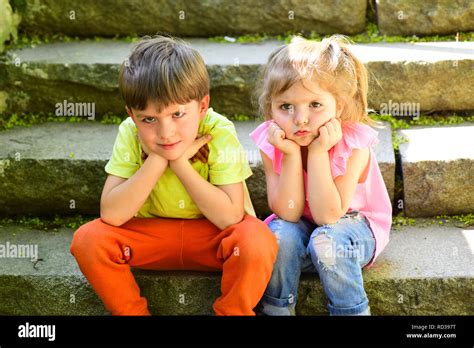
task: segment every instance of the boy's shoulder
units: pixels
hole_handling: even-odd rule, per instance
[[[223,130],[230,131],[234,133],[236,132],[233,122],[226,117],[218,113],[211,108],[209,108],[206,113],[204,118],[200,124],[199,131],[200,134],[211,134],[217,131],[221,131]]]
[[[216,112],[211,108],[209,108],[204,119],[200,123],[198,131],[199,135],[204,135],[208,134],[212,135],[212,143],[227,147],[235,145],[238,140],[237,132],[233,122],[226,117]]]

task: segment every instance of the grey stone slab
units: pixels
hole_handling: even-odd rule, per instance
[[[153,34],[159,31],[181,36],[206,37],[210,36],[254,33],[281,34],[291,30],[315,31],[319,33],[338,33],[349,34],[363,31],[365,24],[366,0],[359,0],[330,2],[322,0],[279,0],[275,1],[257,0],[245,0],[237,2],[229,0],[197,1],[145,0],[123,1],[102,1],[86,0],[78,2],[71,0],[44,0],[40,3],[33,0],[29,0],[16,3],[15,9],[22,16],[21,29],[29,33],[45,33],[54,34],[61,33],[73,36],[79,35],[83,37],[146,34]]]
[[[371,268],[364,270],[365,287],[369,298],[372,314],[377,315],[473,315],[474,257],[474,230],[457,228],[451,225],[440,226],[436,224],[422,227],[411,226],[394,229],[391,234],[391,240],[386,249]],[[22,245],[36,245],[40,261],[34,264],[30,258],[1,257],[0,266],[0,313],[4,315],[103,315],[107,312],[81,272],[69,251],[73,230],[60,228],[58,232],[37,230],[20,226],[7,224],[0,227],[0,248],[18,248]],[[148,299],[151,312],[156,315],[212,315],[212,304],[220,293],[220,272],[208,273],[188,271],[163,272],[134,269],[134,275],[143,295]],[[327,315],[326,298],[316,273],[303,273],[298,294],[297,313],[301,315]]]
[[[104,167],[110,157],[118,128],[118,125],[103,125],[93,121],[76,123],[46,123],[27,128],[21,127],[0,133],[0,214],[6,215],[27,213],[43,215],[48,214],[99,214],[100,195],[106,176]],[[258,122],[251,121],[247,122],[234,122],[240,140],[244,146],[254,174],[247,182],[254,206],[259,216],[264,216],[270,213],[267,203],[265,177],[258,150],[249,137],[249,133],[258,126]],[[380,130],[380,144],[374,149],[389,192],[393,197],[395,164],[390,127],[385,123],[386,128]]]
[[[400,144],[401,163],[403,172],[404,202],[406,216],[432,216],[442,214],[462,214],[474,212],[474,126],[471,122],[462,125],[442,127],[418,127],[398,131],[397,135],[408,141]]]
[[[429,1],[407,0],[377,0],[376,5],[377,21],[380,32],[387,35],[402,35],[406,36],[415,35],[425,35],[448,34],[474,30],[474,3],[471,1],[455,1],[433,0]]]
[[[132,44],[110,40],[98,42],[92,41],[47,44],[20,50],[10,51],[4,61],[0,61],[0,114],[15,112],[35,112],[56,113],[56,104],[65,101],[94,103],[97,116],[107,113],[123,114],[124,106],[118,91],[118,74],[120,65],[130,52]],[[387,105],[411,104],[418,111],[449,110],[474,110],[472,87],[474,83],[474,42],[433,42],[412,44],[402,43],[385,43],[357,45],[352,48],[369,69],[369,105],[372,109],[393,112]],[[272,51],[283,42],[272,41],[255,44],[215,43],[202,39],[188,39],[190,43],[203,55],[211,80],[211,105],[220,112],[227,115],[243,114],[252,116],[257,114],[255,102],[255,83],[260,69]]]

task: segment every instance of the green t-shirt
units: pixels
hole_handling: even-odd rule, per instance
[[[245,181],[252,173],[244,150],[238,139],[234,124],[223,116],[209,108],[205,116],[200,122],[198,133],[202,135],[211,134],[213,139],[208,143],[209,151],[208,162],[195,161],[191,166],[207,181],[214,185],[225,185],[243,182],[244,188],[244,209],[247,214],[255,216],[255,212],[253,208]],[[195,219],[204,217],[186,190],[180,180],[168,165],[168,167],[158,181],[145,202],[135,216],[146,218],[155,217],[174,218]],[[129,117],[120,124],[118,134],[113,149],[112,156],[105,167],[105,171],[109,174],[124,178],[129,178],[143,165],[141,145],[137,137],[138,131],[132,119]]]

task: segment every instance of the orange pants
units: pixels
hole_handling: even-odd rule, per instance
[[[263,222],[254,217],[246,215],[243,221],[221,231],[207,219],[186,220],[182,219],[147,218],[134,218],[119,227],[108,225],[99,218],[81,226],[74,235],[70,250],[76,259],[81,270],[107,309],[114,315],[150,315],[146,299],[140,296],[140,290],[131,271],[131,267],[152,270],[175,270],[222,271],[221,294],[212,307],[217,315],[255,315],[254,309],[261,298],[270,279],[278,247],[275,237]]]

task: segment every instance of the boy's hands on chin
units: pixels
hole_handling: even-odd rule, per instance
[[[207,162],[207,160],[209,153],[209,149],[207,143],[212,140],[212,137],[209,133],[208,135],[198,136],[190,147],[186,149],[184,153],[180,157],[175,160],[171,160],[169,163],[171,167],[184,162],[188,162],[190,159],[193,163],[194,161],[199,160],[203,162]]]
[[[272,121],[270,126],[268,130],[268,139],[269,143],[279,149],[283,153],[288,155],[297,153],[300,154],[300,147],[297,143],[292,140],[286,138],[285,132],[273,121]]]
[[[319,128],[319,136],[312,141],[308,148],[308,153],[323,153],[327,152],[342,139],[342,131],[340,119],[332,118],[329,121]]]
[[[141,157],[142,155],[142,160],[145,160],[150,154],[153,155],[159,156],[159,155],[151,151],[148,147],[143,141],[141,138],[139,133],[138,132],[137,136],[141,146],[142,152]]]

